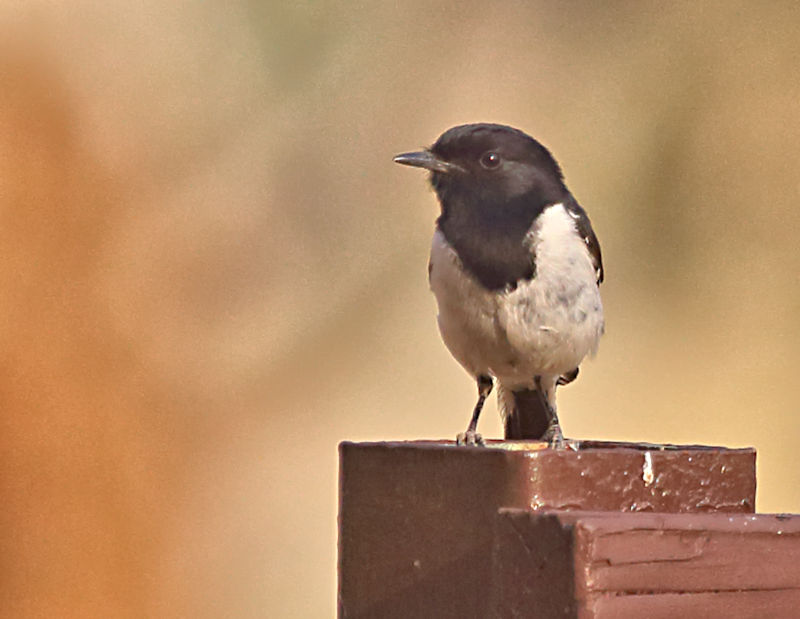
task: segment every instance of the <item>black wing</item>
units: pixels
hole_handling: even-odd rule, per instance
[[[600,244],[593,230],[586,212],[573,198],[565,202],[565,207],[568,213],[572,216],[576,223],[576,228],[586,244],[592,258],[596,273],[598,286],[604,279],[604,274]]]

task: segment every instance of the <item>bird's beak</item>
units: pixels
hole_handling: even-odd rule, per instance
[[[433,172],[437,172],[446,174],[456,171],[462,171],[461,167],[438,158],[429,151],[414,152],[401,154],[394,157],[393,161],[400,164],[428,169]]]

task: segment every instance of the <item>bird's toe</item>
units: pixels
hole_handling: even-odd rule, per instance
[[[550,448],[557,450],[562,450],[566,448],[566,442],[560,427],[558,424],[552,424],[547,430],[543,438],[548,442]]]
[[[481,434],[470,430],[457,434],[456,441],[456,445],[475,446],[485,446],[485,442]]]

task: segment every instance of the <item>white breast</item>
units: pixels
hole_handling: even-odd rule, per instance
[[[438,322],[443,339],[454,357],[473,375],[491,373],[507,387],[531,386],[535,375],[559,375],[576,368],[588,353],[593,355],[603,330],[603,315],[594,266],[586,244],[577,233],[574,220],[560,203],[547,208],[537,219],[527,237],[536,256],[536,275],[532,280],[521,282],[514,291],[489,292],[464,271],[458,256],[438,229],[432,242],[430,283],[439,307]]]

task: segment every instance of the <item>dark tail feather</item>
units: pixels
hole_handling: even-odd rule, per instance
[[[538,391],[534,389],[525,389],[514,391],[505,390],[501,389],[500,394],[501,407],[504,416],[505,434],[505,439],[514,439],[541,440],[548,428],[550,414],[544,404]]]
[[[562,385],[566,385],[574,381],[577,377],[579,373],[579,368],[575,368],[575,369],[571,371],[561,375],[557,380],[557,385],[561,386]]]

